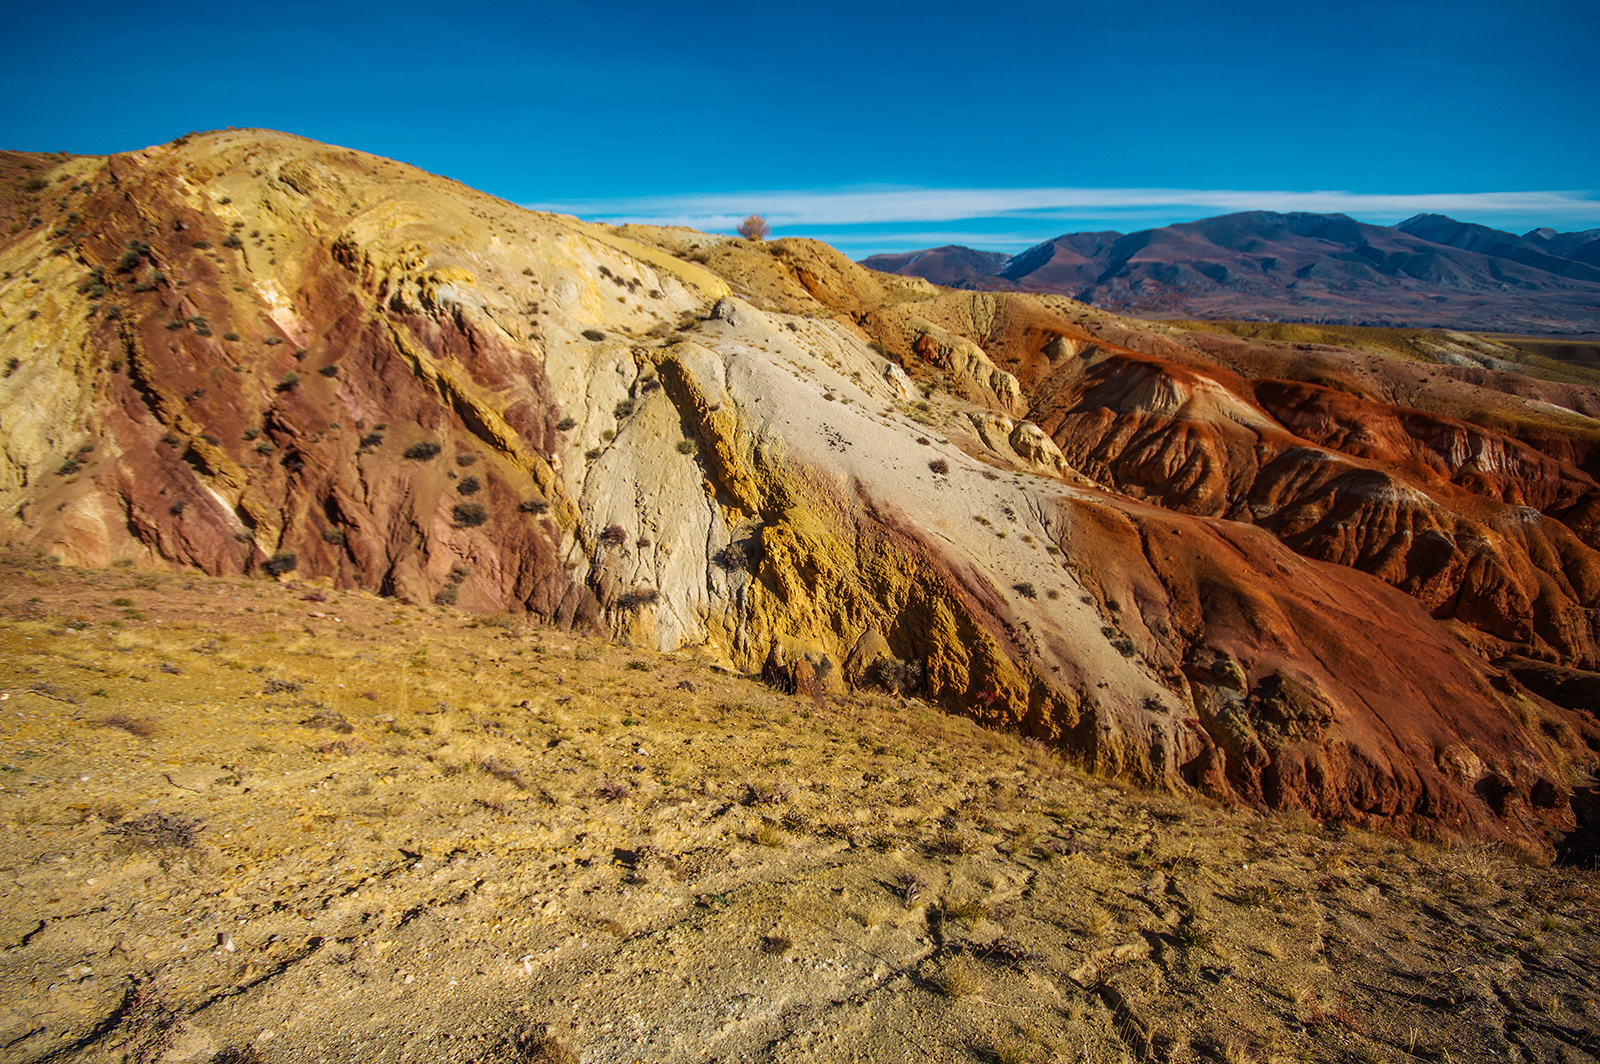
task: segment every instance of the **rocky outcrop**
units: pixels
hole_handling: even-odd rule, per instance
[[[1256,347],[1230,367],[1200,338],[1099,314],[1065,300],[987,292],[950,293],[869,272],[806,240],[762,243],[533,214],[400,165],[278,134],[230,131],[102,160],[73,160],[59,216],[0,245],[6,451],[0,466],[0,538],[71,562],[304,576],[472,610],[510,610],[754,673],[777,646],[789,682],[817,695],[844,682],[900,691],[1055,744],[1090,764],[1155,784],[1429,834],[1503,838],[1548,856],[1551,835],[1571,825],[1562,783],[1600,741],[1585,715],[1529,697],[1469,644],[1580,663],[1592,661],[1593,549],[1567,524],[1596,503],[1576,438],[1548,418],[1507,433],[1438,413],[1377,406],[1376,394],[1259,372],[1272,361]]]
[[[1593,527],[1569,528],[1559,517],[1588,511],[1596,489],[1588,474],[1497,433],[1415,411],[1385,406],[1298,382],[1247,382],[1128,354],[1103,360],[1049,398],[1040,397],[1041,420],[1075,468],[1101,483],[1176,510],[1260,524],[1303,555],[1373,573],[1420,600],[1435,616],[1465,621],[1499,654],[1513,649],[1588,666],[1600,656],[1600,632],[1592,620],[1600,595],[1600,556],[1586,541]]]

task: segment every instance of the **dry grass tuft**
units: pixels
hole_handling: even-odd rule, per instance
[[[983,989],[984,983],[981,971],[973,961],[964,956],[958,956],[947,962],[941,970],[933,976],[930,982],[940,993],[947,997],[956,998],[970,996],[978,993]]]

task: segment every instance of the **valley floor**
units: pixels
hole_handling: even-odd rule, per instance
[[[301,583],[68,569],[11,557],[0,572],[0,1061],[608,1061],[1600,1061],[1600,882],[1591,870],[1526,868],[1482,847],[1446,849],[1129,789],[1086,776],[1043,747],[912,703],[862,693],[805,703],[683,656],[657,656],[555,631]]]

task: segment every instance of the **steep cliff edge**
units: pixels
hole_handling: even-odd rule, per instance
[[[1144,780],[1427,834],[1502,837],[1544,856],[1571,820],[1567,789],[1600,740],[1591,718],[1529,695],[1471,645],[1481,637],[1533,656],[1591,663],[1592,547],[1560,517],[1593,509],[1593,486],[1574,436],[1514,437],[1436,415],[1419,438],[1417,415],[1341,404],[1326,385],[1275,383],[1179,329],[1153,329],[1054,298],[940,291],[922,280],[876,276],[812,241],[750,242],[676,230],[609,228],[533,213],[402,165],[280,134],[232,130],[104,159],[22,158],[44,182],[0,252],[3,431],[0,538],[81,565],[188,567],[219,574],[294,572],[420,602],[516,612],[754,671],[777,642],[791,659],[807,655],[828,683],[877,682],[1069,748],[1094,765]],[[1317,537],[1345,511],[1335,465],[1426,498],[1414,514],[1386,509],[1387,533],[1495,539],[1467,559],[1456,606],[1440,607],[1449,565],[1406,584],[1415,558],[1373,566],[1361,534]],[[1357,431],[1389,417],[1389,439],[1421,439],[1394,455]],[[1273,500],[1272,521],[1250,507],[1257,495]]]

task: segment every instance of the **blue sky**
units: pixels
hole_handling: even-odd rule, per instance
[[[137,148],[200,128],[268,126],[395,158],[517,201],[596,217],[658,220],[725,229],[746,212],[768,214],[778,234],[820,236],[857,255],[955,242],[1012,251],[1066,231],[1141,228],[1247,208],[1337,210],[1384,224],[1426,209],[1515,230],[1600,228],[1600,8],[1591,0],[1342,3],[986,0],[979,2],[636,3],[488,4],[132,4],[84,0],[65,10],[31,4],[11,12],[0,52],[11,98],[0,118],[0,147],[99,153]]]

